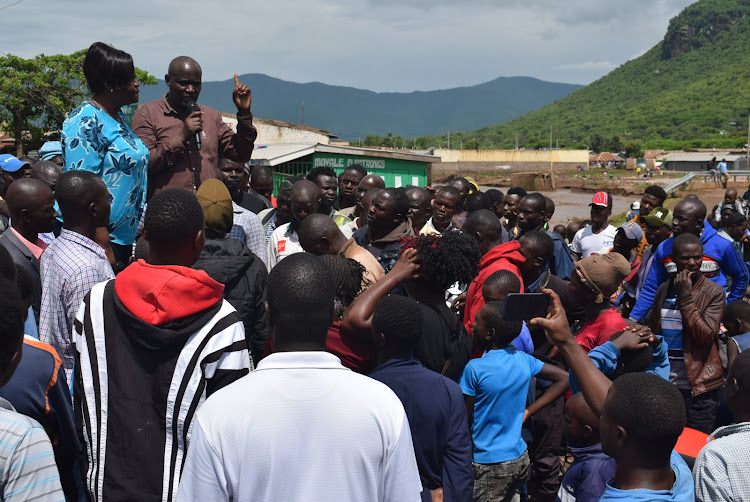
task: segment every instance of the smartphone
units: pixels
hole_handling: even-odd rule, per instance
[[[503,319],[511,321],[526,321],[538,317],[546,317],[548,312],[549,302],[549,296],[543,293],[509,293],[506,297],[504,306]]]

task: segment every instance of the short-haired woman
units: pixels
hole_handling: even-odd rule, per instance
[[[116,260],[127,264],[146,200],[147,169],[149,158],[148,149],[129,127],[121,111],[121,107],[138,101],[140,83],[136,79],[135,69],[131,55],[101,42],[95,42],[88,50],[84,60],[83,71],[92,96],[72,111],[63,124],[62,135],[64,170],[83,170],[93,172],[102,178],[110,193],[111,212],[108,228]]]

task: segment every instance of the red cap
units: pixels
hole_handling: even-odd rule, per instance
[[[611,200],[610,195],[606,192],[597,192],[594,196],[591,205],[595,205],[607,207],[610,206]]]

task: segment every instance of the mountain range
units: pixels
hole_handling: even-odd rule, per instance
[[[401,93],[381,93],[349,87],[335,86],[317,82],[307,83],[294,83],[257,73],[240,75],[240,80],[253,90],[253,112],[257,117],[295,123],[302,122],[302,103],[304,103],[304,124],[327,130],[345,140],[363,139],[368,134],[384,135],[390,132],[405,137],[442,134],[448,131],[466,131],[510,120],[554,101],[581,87],[580,85],[547,82],[527,77],[502,77],[479,85],[442,90]],[[203,81],[199,102],[224,112],[232,112],[236,110],[232,102],[233,78],[225,81]],[[167,90],[164,81],[160,79],[157,85],[140,87],[140,103],[160,98]]]
[[[748,114],[750,110],[750,0],[698,0],[672,19],[663,40],[641,56],[622,65],[604,77],[550,104],[511,121],[459,134],[451,133],[452,142],[476,140],[481,148],[512,148],[517,133],[521,147],[547,146],[551,129],[560,147],[580,147],[591,146],[594,134],[604,138],[619,137],[623,143],[637,139],[652,144],[657,148],[711,146],[715,147],[742,146],[747,140]],[[445,136],[426,139],[427,144],[445,143]]]

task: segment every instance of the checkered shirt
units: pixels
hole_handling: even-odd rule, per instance
[[[747,456],[750,449],[750,421],[719,428],[710,435],[708,444],[701,450],[694,465],[693,472],[696,501],[708,501],[731,500],[735,501],[750,500],[750,461]]]
[[[241,241],[256,255],[267,265],[267,255],[265,235],[263,227],[257,215],[233,202],[232,204],[234,213],[233,222],[233,226],[227,236]]]
[[[64,371],[69,385],[72,378],[75,350],[72,336],[75,317],[83,299],[95,284],[114,278],[114,274],[103,249],[92,240],[77,233],[63,229],[60,235],[44,252],[40,261],[42,284],[42,295],[39,328],[40,339],[54,348],[61,358]]]

